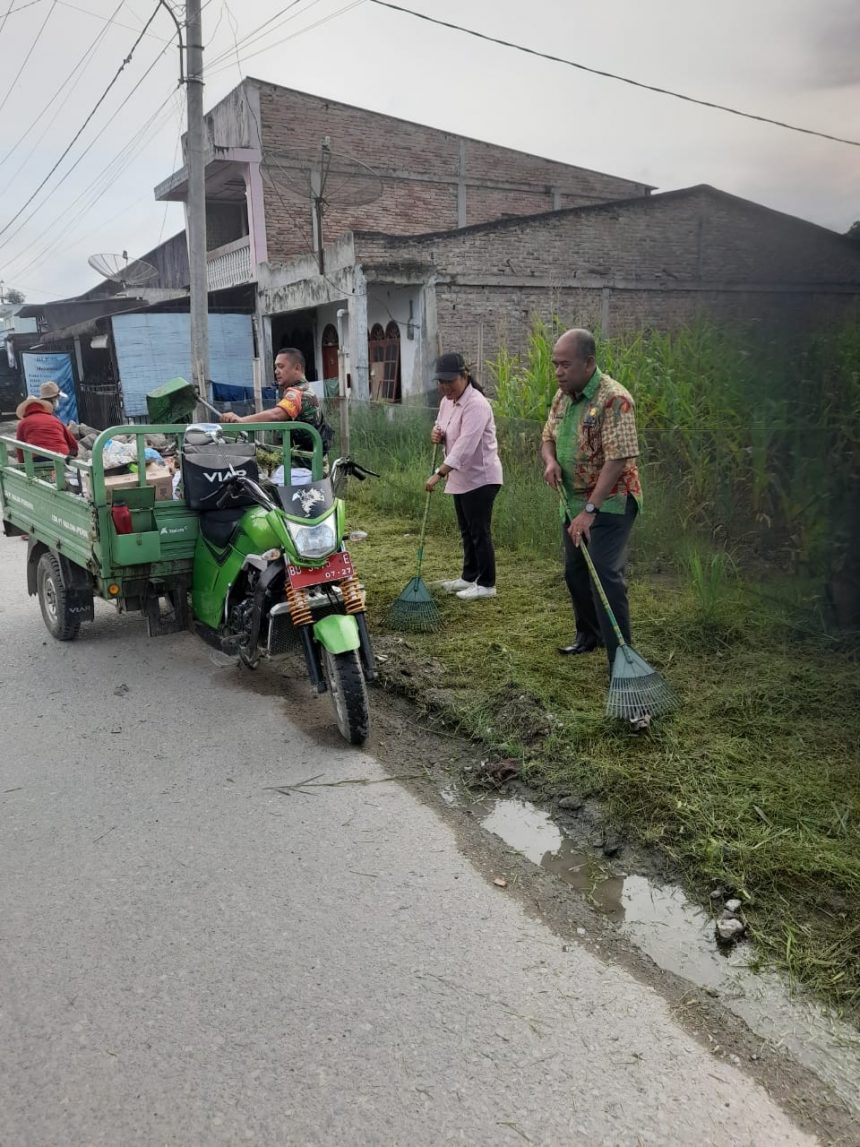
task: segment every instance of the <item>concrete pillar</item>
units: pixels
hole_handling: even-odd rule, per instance
[[[367,333],[368,329],[367,284],[361,265],[355,264],[353,276],[353,292],[348,301],[352,393],[355,400],[368,401],[370,397]]]
[[[425,286],[423,292],[423,318],[421,328],[420,357],[421,367],[421,388],[415,393],[426,394],[434,392],[434,384],[430,381],[436,357],[440,353],[441,341],[438,325],[436,289],[435,280],[431,279]]]
[[[259,309],[261,305],[259,295],[257,301],[258,314],[257,312],[258,350],[262,380],[262,386],[267,387],[273,385],[273,378],[274,358],[272,346],[272,324],[270,315],[261,313]]]
[[[457,193],[458,227],[463,229],[467,224],[467,198],[466,175],[466,140],[459,140],[459,152],[458,175]]]
[[[249,227],[251,272],[256,280],[258,264],[268,261],[263,185],[260,165],[257,161],[247,164],[245,172],[245,181],[246,199]]]

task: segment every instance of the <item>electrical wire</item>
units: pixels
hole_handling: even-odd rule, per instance
[[[140,29],[131,25],[123,23],[111,17],[106,17],[101,14],[79,6],[70,2],[70,0],[56,0],[61,6],[100,20],[104,22],[129,31],[138,32]],[[147,37],[159,40],[163,43],[172,43],[157,34],[145,31]]]
[[[50,179],[89,124],[126,67],[131,62],[134,52],[141,41],[146,29],[144,29],[138,36],[126,57],[86,118],[58,159],[38,186],[21,207],[0,230],[0,236],[3,236],[38,195]],[[162,7],[159,1],[148,21],[146,27],[152,23]],[[52,195],[73,168],[64,174],[57,186],[51,191]],[[0,243],[0,248],[4,247],[9,240]],[[162,55],[167,49],[162,50]]]
[[[52,4],[39,29],[33,42],[15,76],[8,88],[0,103],[0,112],[4,107],[9,97],[16,85],[40,40],[45,29],[57,5],[58,0],[52,0]]]
[[[43,0],[31,0],[27,3],[20,5],[16,8],[13,8],[14,0],[10,0],[9,6],[3,15],[2,22],[0,22],[0,34],[2,32],[9,15],[13,15],[30,7],[43,2]]]
[[[217,35],[219,29],[224,17],[224,8],[222,4],[215,26],[208,41],[203,46],[204,53],[207,49],[208,50]]]
[[[65,236],[70,228],[101,196],[107,192],[134,159],[134,150],[142,140],[147,130],[175,93],[171,92],[147,120],[97,174],[86,187],[43,228],[40,235],[40,241],[62,222],[62,234]],[[35,260],[29,245],[24,250],[20,251],[8,261],[13,264],[23,259]],[[70,213],[88,196],[95,192],[94,198],[68,222],[63,222]]]
[[[84,68],[68,95],[70,95],[82,77],[97,47],[107,34],[108,28],[105,24],[90,45],[39,113],[24,130],[15,143],[0,159],[0,169],[12,157],[22,142],[29,137],[41,120],[57,100],[78,70]],[[1,196],[23,169],[45,135],[51,128],[50,123],[34,145],[24,161],[17,169],[10,181],[0,192]],[[123,6],[125,0],[120,0],[114,12],[118,12]]]
[[[291,2],[257,27],[247,33],[239,39],[238,45],[234,43],[234,47],[239,47],[244,46],[252,40],[256,40],[262,31],[292,9],[296,7],[303,0],[291,0]],[[231,53],[227,50],[216,57],[210,62],[210,68],[216,64],[224,61]]]
[[[309,25],[279,40],[242,57],[240,62],[244,63],[258,55],[262,54],[282,45],[339,17],[348,11],[357,7],[366,2],[366,0],[352,0],[352,2]],[[209,75],[215,75],[226,70],[224,65],[209,71]],[[312,4],[318,3],[320,0],[312,0]],[[230,68],[232,62],[225,67]]]
[[[33,217],[53,196],[62,184],[81,162],[97,142],[123,108],[128,102],[157,64],[168,49],[169,45],[159,54],[132,90],[126,97],[72,165],[63,175],[59,183],[50,191],[41,204],[35,207],[27,217],[0,247],[13,240]],[[78,202],[80,196],[73,203],[63,210],[57,218],[60,218]],[[86,194],[87,188],[81,195]]]
[[[739,117],[796,132],[851,146],[860,147],[860,140],[849,139],[817,130],[802,127],[768,117],[747,112],[739,109],[687,95],[679,92],[653,85],[530,48],[403,7],[386,0],[368,0],[374,4],[479,39],[585,72],[638,88]]]
[[[238,23],[235,18],[227,0],[222,0],[223,5],[226,10],[233,39],[236,66],[240,76],[240,81],[244,81],[244,75],[241,64],[238,40]]]
[[[175,171],[177,163],[182,136],[182,113],[183,109],[180,101],[178,112],[178,131],[174,151],[171,171]],[[166,224],[170,201],[165,201],[161,226],[157,246],[161,245],[162,240]]]
[[[42,237],[56,227],[82,200],[87,199],[72,218],[62,224],[62,235],[66,241],[76,224],[93,209],[97,202],[115,186],[117,181],[144,148],[160,130],[164,121],[156,121],[174,95],[173,90],[149,118],[127,142],[117,155],[111,159],[88,186],[65,208],[51,222]],[[23,258],[28,261],[22,263],[12,272],[16,277],[34,270],[56,251],[56,241],[52,237],[47,244],[34,254],[28,251],[15,257],[19,261]],[[103,224],[94,229],[98,232]]]
[[[87,200],[71,219],[62,225],[62,234],[65,243],[75,226],[115,184],[124,171],[135,158],[135,150],[143,145],[145,137],[158,115],[158,110],[126,145],[119,154],[108,163],[91,183],[51,224],[51,228],[55,227],[63,216],[68,214],[74,207],[88,196]],[[23,257],[27,261],[17,266],[13,265],[16,277],[27,273],[39,265],[56,250],[56,241],[51,237],[46,245],[40,250],[34,253],[30,250],[16,258],[20,261]]]

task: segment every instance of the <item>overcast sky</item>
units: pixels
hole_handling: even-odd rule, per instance
[[[860,148],[820,140],[649,93],[444,29],[360,0],[206,0],[203,13],[207,65],[206,107],[210,107],[239,82],[241,73],[462,134],[670,189],[705,182],[842,232],[860,215]],[[399,0],[404,6],[604,70],[832,134],[860,140],[860,3],[855,0],[729,0],[708,4],[666,0],[438,0]],[[61,165],[23,214],[0,237],[0,279],[33,301],[76,294],[98,281],[86,260],[93,252],[143,253],[183,227],[182,207],[155,203],[152,188],[174,170],[182,115],[172,21],[162,8],[105,102]],[[15,0],[0,37],[0,228],[4,228],[37,188],[75,135],[156,6],[153,0]],[[241,40],[283,9],[262,40],[243,47]],[[70,82],[38,122],[32,123],[78,64]],[[241,43],[237,65],[233,32]],[[19,80],[12,81],[32,49]],[[8,3],[0,0],[0,24]]]

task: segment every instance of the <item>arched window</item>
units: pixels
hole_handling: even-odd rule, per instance
[[[400,386],[400,331],[397,323],[391,320],[385,329],[380,323],[374,324],[369,332],[368,349],[371,397],[391,402],[399,402],[401,397]]]
[[[337,379],[339,374],[338,365],[339,338],[336,327],[332,324],[327,324],[322,333],[321,345],[322,353],[323,379]]]
[[[401,397],[401,376],[400,332],[398,324],[394,321],[390,321],[385,329],[384,384],[384,392],[382,397],[390,401],[399,402]]]
[[[368,338],[369,360],[371,363],[384,361],[385,353],[385,332],[381,324],[377,323],[371,327]]]

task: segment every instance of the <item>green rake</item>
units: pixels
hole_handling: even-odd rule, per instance
[[[393,628],[416,632],[432,632],[439,628],[441,621],[441,616],[429,590],[421,577],[421,572],[424,555],[424,544],[432,494],[428,492],[425,499],[425,504],[418,545],[416,574],[392,604],[388,617],[389,623]],[[431,468],[431,473],[436,469],[437,448],[434,446]]]
[[[672,711],[678,703],[674,690],[656,670],[625,641],[596,570],[587,546],[583,541],[580,546],[591,576],[618,642],[612,669],[606,711],[609,717],[629,720],[637,729],[646,729],[650,718]],[[560,494],[569,520],[574,518],[563,489]]]

